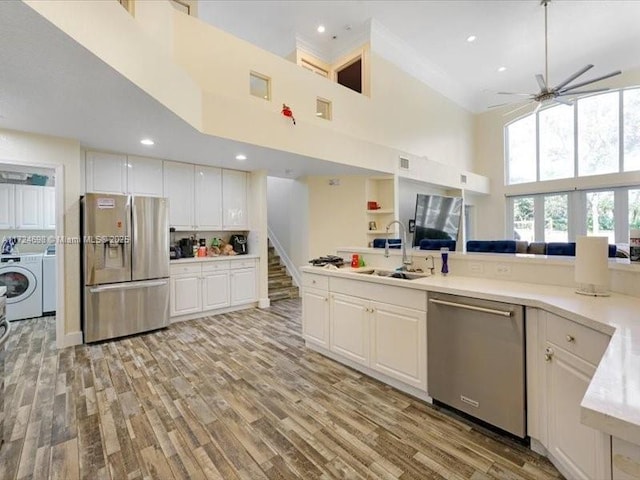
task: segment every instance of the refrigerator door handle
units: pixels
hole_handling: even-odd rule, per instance
[[[116,284],[106,285],[89,289],[90,293],[98,293],[107,291],[120,290],[127,290],[141,288],[155,287],[160,286],[167,285],[168,281],[166,280],[159,280],[157,281],[151,281],[131,282]]]

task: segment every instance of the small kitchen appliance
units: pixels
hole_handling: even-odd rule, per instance
[[[190,238],[183,238],[179,240],[179,246],[181,254],[181,258],[193,257],[194,256],[193,251],[193,240]]]
[[[233,250],[238,254],[247,254],[248,250],[246,236],[238,234],[235,234],[231,236],[230,242],[233,246]]]

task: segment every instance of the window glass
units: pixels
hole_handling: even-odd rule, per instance
[[[520,197],[513,199],[513,212],[514,236],[516,240],[525,240],[531,242],[535,240],[534,221],[534,197]]]
[[[269,78],[253,72],[250,72],[250,94],[254,96],[262,98],[268,100],[270,99],[270,80]]]
[[[586,195],[587,203],[586,207],[587,217],[587,235],[602,236],[607,236],[609,239],[609,243],[615,243],[614,220],[614,192],[610,191],[599,191],[597,192],[588,192]]]
[[[635,189],[633,190],[629,190],[628,206],[629,214],[629,229],[640,229],[640,189]]]
[[[544,241],[549,242],[568,242],[568,194],[559,194],[557,195],[548,195],[544,197],[544,208],[545,234]]]
[[[331,102],[328,100],[317,98],[316,105],[316,116],[327,120],[331,120],[332,116],[331,111]]]
[[[513,184],[536,181],[536,144],[535,121],[535,115],[530,115],[507,126],[508,140],[508,170],[509,174],[508,183]]]
[[[573,106],[560,105],[540,111],[539,118],[540,180],[545,180],[574,177],[574,111]]]
[[[612,93],[602,94],[578,100],[578,162],[579,176],[619,172],[619,92]]]
[[[624,171],[640,170],[640,89],[633,89],[623,91],[624,137]]]

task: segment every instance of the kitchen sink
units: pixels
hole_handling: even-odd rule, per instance
[[[428,277],[429,275],[425,273],[415,272],[396,271],[392,270],[370,269],[365,270],[360,270],[354,273],[365,275],[368,275],[409,280],[415,280]]]

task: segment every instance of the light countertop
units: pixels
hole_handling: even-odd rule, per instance
[[[230,261],[238,260],[242,260],[259,258],[259,255],[246,254],[241,255],[223,255],[212,257],[192,257],[170,260],[170,264],[195,263],[212,262],[219,261],[232,260]]]
[[[359,269],[345,268],[334,270],[305,266],[300,269],[305,272],[437,292],[447,293],[519,304],[543,309],[612,336],[611,340],[581,403],[582,419],[584,424],[639,445],[640,439],[640,298],[614,293],[607,297],[589,297],[576,294],[573,288],[451,275],[443,276],[438,274],[415,280],[407,280],[359,274],[355,272],[372,267]]]

